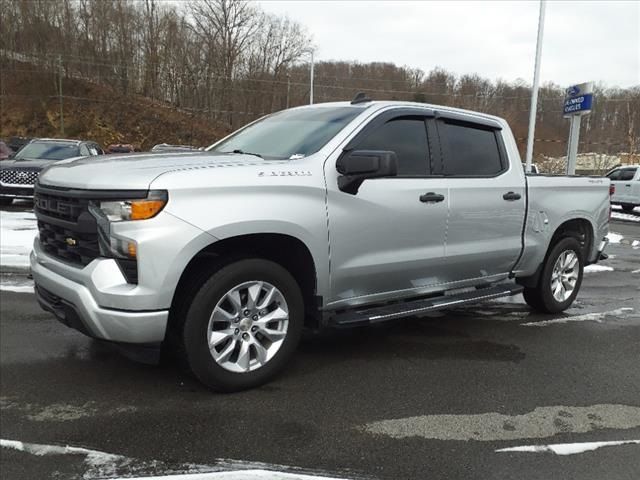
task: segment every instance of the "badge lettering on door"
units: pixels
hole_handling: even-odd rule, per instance
[[[303,176],[312,176],[312,171],[301,171],[297,170],[295,171],[262,171],[258,173],[258,177],[281,177],[294,176],[298,177]]]

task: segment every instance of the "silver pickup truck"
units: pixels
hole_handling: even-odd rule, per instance
[[[199,153],[166,153],[61,161],[41,173],[34,198],[39,232],[30,260],[39,304],[66,324],[93,337],[127,345],[154,347],[169,345],[201,381],[214,390],[233,391],[265,383],[289,362],[304,329],[360,326],[522,292],[530,307],[545,312],[560,312],[569,307],[578,294],[585,265],[599,261],[605,247],[610,211],[608,178],[525,176],[513,135],[503,119],[479,113],[421,104],[371,101],[360,98],[350,103],[330,103],[285,110],[262,118]]]

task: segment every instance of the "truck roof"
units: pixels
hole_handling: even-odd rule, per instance
[[[307,105],[295,107],[297,109],[319,108],[330,107],[347,107],[358,108],[364,110],[373,107],[377,110],[389,107],[407,107],[420,108],[444,112],[455,113],[483,118],[493,120],[501,123],[506,121],[503,118],[481,112],[452,107],[425,103],[405,101],[373,101],[366,101],[354,104],[348,101],[319,103],[311,105]]]

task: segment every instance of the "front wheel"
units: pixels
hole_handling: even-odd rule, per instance
[[[584,260],[581,246],[577,239],[569,237],[561,240],[554,245],[546,258],[537,286],[525,288],[523,293],[525,301],[534,309],[545,313],[557,313],[566,310],[575,300],[582,282],[584,267]]]
[[[212,274],[195,295],[186,315],[183,331],[183,343],[188,365],[198,379],[213,390],[230,392],[254,387],[267,382],[283,369],[297,347],[301,336],[304,318],[303,298],[299,287],[292,275],[280,265],[264,259],[245,259],[225,266]]]

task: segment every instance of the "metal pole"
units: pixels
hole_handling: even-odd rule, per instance
[[[290,76],[288,73],[287,78],[287,88],[286,103],[286,107],[288,110],[290,103]]]
[[[577,162],[577,156],[581,119],[581,115],[574,115],[571,117],[570,130],[570,134],[568,147],[567,160],[567,175],[575,175],[576,166]]]
[[[311,53],[311,57],[310,78],[310,105],[312,105],[314,100],[314,54],[313,50],[309,53]]]
[[[530,173],[532,164],[533,148],[537,107],[540,60],[541,62],[542,45],[544,26],[544,20],[546,0],[540,0],[540,3],[536,52],[531,102],[530,111],[526,155],[526,172]]]
[[[61,55],[58,56],[59,76],[59,98],[60,120],[60,130],[61,136],[64,136],[64,126],[63,105],[62,88],[63,74],[62,59]]]

